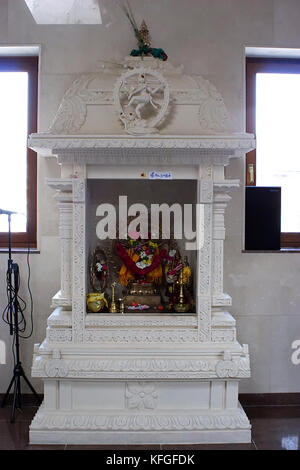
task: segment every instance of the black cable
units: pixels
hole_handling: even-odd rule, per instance
[[[11,303],[9,301],[3,312],[2,316],[5,322],[12,327],[14,332],[14,325],[12,321],[11,323],[10,316],[10,311],[14,308],[15,304],[20,315],[18,322],[19,331],[24,332],[26,328],[26,319],[24,315],[24,311],[25,311],[27,306],[25,301],[18,293],[20,286],[20,280],[19,273],[16,277],[17,281],[16,285],[11,285],[11,290],[12,294]],[[7,272],[7,296],[9,293],[9,284],[8,279],[9,277]]]
[[[31,325],[30,332],[28,335],[24,336],[20,335],[21,338],[26,339],[30,338],[32,336],[33,332],[33,299],[32,292],[30,286],[31,273],[30,260],[30,247],[28,242],[28,247],[27,254],[26,259],[27,257],[28,278],[27,279],[27,287],[29,295],[30,301],[30,323]]]
[[[18,275],[16,277],[17,280],[16,285],[9,285],[9,273],[7,270],[6,279],[6,286],[7,304],[2,313],[2,318],[5,323],[9,325],[14,336],[13,343],[12,347],[14,348],[15,336],[15,326],[11,318],[11,312],[16,304],[17,309],[19,314],[18,319],[18,325],[19,333],[25,333],[27,327],[27,323],[26,318],[24,313],[27,307],[25,300],[19,295],[20,281],[19,271],[17,271]],[[33,299],[32,292],[30,286],[31,273],[30,260],[30,247],[28,242],[27,259],[27,266],[28,270],[27,287],[29,295],[30,301],[30,332],[26,335],[19,334],[19,337],[23,339],[27,339],[31,337],[33,333]],[[10,289],[12,293],[11,303],[9,295]],[[12,264],[13,269],[14,264]]]
[[[15,348],[15,344],[16,334],[14,330],[12,345],[12,351],[14,363],[14,367],[16,364]]]

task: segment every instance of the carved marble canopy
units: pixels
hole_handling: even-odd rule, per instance
[[[222,97],[215,87],[209,81],[198,75],[191,76],[184,73],[183,66],[174,67],[171,63],[152,58],[137,58],[127,57],[122,64],[112,63],[103,63],[98,73],[84,74],[78,77],[64,94],[52,124],[47,131],[30,135],[29,146],[43,155],[57,155],[59,163],[68,162],[68,151],[79,155],[81,149],[85,149],[90,156],[91,164],[95,158],[95,149],[104,158],[103,163],[112,162],[114,154],[118,164],[122,155],[126,163],[129,155],[132,159],[132,163],[140,162],[144,159],[152,158],[154,163],[156,153],[160,162],[164,157],[167,164],[176,163],[176,159],[181,162],[182,151],[191,157],[191,161],[186,163],[194,163],[193,157],[203,155],[226,156],[240,156],[254,147],[254,140],[251,134],[233,132],[230,119]],[[119,115],[117,88],[121,78],[135,69],[148,71],[161,76],[168,85],[168,104],[165,115],[157,127],[157,133],[137,136],[128,134]],[[59,159],[63,153],[65,158]]]
[[[170,86],[170,100],[167,115],[159,131],[163,135],[201,134],[210,133],[216,134],[221,133],[227,133],[231,131],[231,123],[222,97],[215,87],[209,81],[198,75],[190,76],[184,73],[182,66],[174,67],[171,63],[152,58],[133,58],[129,57],[121,64],[103,64],[102,68],[98,73],[84,74],[77,78],[65,93],[53,122],[49,130],[50,134],[119,134],[126,133],[119,119],[115,103],[114,89],[121,75],[135,68],[149,70],[161,74]]]

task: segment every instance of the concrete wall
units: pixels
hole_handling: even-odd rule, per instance
[[[300,4],[298,0],[130,0],[138,22],[144,17],[151,31],[154,46],[163,47],[174,64],[183,64],[188,72],[201,74],[215,84],[222,94],[231,115],[237,131],[243,131],[245,118],[244,99],[244,46],[300,47]],[[233,191],[234,198],[227,212],[227,231],[225,271],[225,290],[233,296],[233,313],[237,319],[239,340],[243,343],[249,343],[252,362],[252,378],[243,382],[241,390],[245,392],[297,392],[300,387],[300,368],[291,364],[291,341],[300,338],[300,254],[242,254],[243,188]],[[39,103],[39,131],[45,131],[51,122],[64,91],[72,82],[77,73],[98,71],[100,60],[118,59],[126,55],[135,45],[135,39],[126,20],[113,0],[103,0],[99,2],[107,9],[103,12],[104,26],[54,26],[36,25],[23,0],[0,0],[0,45],[15,44],[41,44],[40,98]],[[44,338],[46,321],[50,311],[50,298],[59,289],[58,213],[50,191],[44,186],[44,177],[57,177],[60,171],[54,159],[39,159],[38,180],[38,217],[40,254],[31,255],[32,280],[31,284],[34,297],[34,310],[35,330],[32,338],[22,342],[22,357],[25,369],[29,375],[34,342],[39,342]],[[244,162],[236,160],[227,169],[227,177],[244,179]],[[9,361],[6,366],[0,364],[0,392],[5,392],[11,373],[12,365]],[[4,304],[4,285],[6,265],[6,254],[0,254],[0,274],[1,310]],[[25,255],[17,255],[13,258],[20,264],[24,293],[27,274]],[[10,339],[7,326],[0,322],[0,340],[5,340],[10,358]],[[34,382],[41,391],[40,383]]]

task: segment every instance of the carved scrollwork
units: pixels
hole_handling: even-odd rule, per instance
[[[247,356],[235,362],[231,361],[227,364],[223,361],[219,361],[215,359],[207,360],[155,359],[94,359],[79,359],[65,360],[68,370],[68,377],[108,378],[106,377],[115,378],[119,377],[126,378],[136,378],[140,379],[147,378],[183,378],[208,377],[206,378],[220,377],[224,374],[230,373],[229,377],[244,377],[249,377],[250,373],[249,357]],[[39,356],[36,356],[33,364],[32,375],[36,377],[42,377],[47,363],[50,359],[43,359]]]
[[[197,342],[197,331],[193,329],[129,329],[107,330],[103,329],[99,330],[85,328],[84,338],[85,342],[92,343],[96,342],[105,343],[128,343],[132,342],[137,343],[172,343]]]
[[[201,100],[198,113],[200,126],[202,130],[226,131],[230,129],[231,125],[231,121],[228,114],[223,98],[214,85],[200,76],[195,76],[195,80],[199,88],[199,93],[201,96]]]
[[[56,377],[63,377],[67,376],[68,372],[68,367],[67,363],[63,360],[61,359],[59,351],[54,351],[53,354],[53,358],[46,362],[45,365],[45,372],[46,376],[53,378]]]
[[[98,315],[98,317],[90,319],[88,316],[86,319],[86,327],[90,327],[99,326],[108,328],[113,327],[118,327],[122,328],[127,327],[172,327],[193,327],[197,326],[197,318],[194,316],[173,316],[168,317],[164,316],[158,317],[151,316],[146,317],[136,316],[131,317],[127,316],[115,317],[110,317]]]
[[[85,100],[80,94],[83,88],[84,90],[92,77],[83,74],[73,82],[71,86],[66,92],[63,98],[53,122],[49,130],[49,133],[57,134],[62,133],[70,133],[78,131],[85,121],[87,112]]]
[[[92,414],[73,414],[53,413],[49,414],[39,411],[36,415],[31,425],[31,430],[57,430],[61,429],[66,430],[85,430],[130,431],[174,431],[195,430],[250,429],[250,425],[249,421],[244,413],[239,410],[234,412],[228,413],[213,414],[207,413],[189,415],[191,414],[147,414],[114,415]]]
[[[235,329],[214,329],[216,330],[212,330],[212,341],[215,342],[231,342],[235,341]]]
[[[238,374],[238,364],[235,362],[231,360],[222,360],[224,361],[219,361],[216,365],[216,373],[218,377],[223,378],[236,377]]]
[[[158,81],[165,86],[164,97],[153,118],[153,122],[148,128],[148,133],[151,128],[155,129],[165,116],[170,98],[173,105],[184,105],[199,106],[198,114],[201,131],[227,132],[231,127],[231,122],[223,98],[214,85],[207,80],[200,76],[189,76],[184,74],[182,66],[175,68],[171,64],[157,63],[161,61],[140,61],[135,59],[129,63],[126,59],[123,65],[117,64],[113,67],[104,66],[98,73],[84,74],[75,79],[64,95],[52,124],[48,132],[54,134],[73,134],[79,131],[86,121],[88,105],[109,106],[117,103],[119,117],[125,122],[127,132],[131,132],[131,128],[136,128],[138,133],[142,132],[141,126],[137,126],[133,122],[137,116],[132,115],[123,108],[122,103],[123,96],[119,99],[120,92],[124,92],[125,81],[130,81],[127,96],[132,97],[132,79],[138,69],[140,75],[149,76],[149,83],[152,96],[144,93],[144,98],[151,98],[155,100],[154,96]],[[107,88],[107,76],[111,76],[111,86]],[[169,78],[170,88],[166,81],[163,75]],[[119,77],[120,71],[124,70],[125,65],[126,71]],[[117,84],[113,90],[113,83],[117,78]],[[142,99],[141,91],[135,95]]]

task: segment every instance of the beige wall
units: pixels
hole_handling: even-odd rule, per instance
[[[244,130],[244,46],[300,47],[300,1],[294,0],[130,0],[138,23],[144,16],[150,28],[154,46],[163,47],[174,64],[183,64],[188,72],[201,74],[214,83],[223,95],[237,131]],[[292,392],[300,390],[300,366],[293,366],[290,360],[292,340],[300,338],[300,254],[242,254],[243,189],[233,191],[234,198],[227,212],[227,236],[225,258],[225,290],[233,296],[232,311],[238,322],[238,335],[241,342],[249,344],[252,362],[252,378],[243,382],[241,388],[243,392]],[[13,44],[41,44],[40,98],[39,103],[39,130],[44,132],[50,124],[64,91],[78,73],[98,71],[100,59],[117,59],[126,55],[135,45],[134,37],[122,13],[116,8],[113,0],[101,0],[100,4],[106,4],[108,14],[103,15],[106,26],[37,26],[23,0],[0,0],[0,45]],[[44,184],[45,176],[55,177],[59,175],[59,169],[54,158],[39,159],[38,183],[39,187],[38,207],[39,243],[41,254],[33,254],[31,258],[35,329],[33,338],[22,343],[22,357],[25,369],[29,375],[33,342],[40,342],[44,337],[51,296],[59,289],[59,255],[57,210],[50,191]],[[235,160],[227,170],[227,177],[243,179],[243,162]],[[0,392],[5,391],[11,372],[11,362],[5,366],[0,364]],[[6,265],[6,255],[0,254],[0,292],[4,294],[4,284]],[[20,264],[24,288],[27,274],[25,255],[16,255],[14,259]],[[1,321],[0,338],[6,341],[10,358],[10,340],[7,327]],[[5,296],[1,293],[1,310]],[[40,389],[40,384],[33,381]]]

